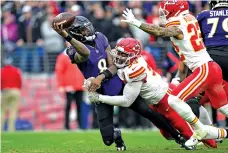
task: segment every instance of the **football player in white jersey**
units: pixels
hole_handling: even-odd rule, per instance
[[[130,38],[125,38],[118,43],[115,49],[112,50],[111,54],[113,57],[114,63],[118,69],[117,73],[119,77],[125,84],[124,88],[123,95],[115,96],[102,95],[95,92],[89,92],[89,98],[91,102],[101,102],[106,104],[125,107],[129,107],[135,100],[139,95],[150,105],[153,105],[154,109],[155,109],[160,113],[165,116],[176,129],[184,136],[188,139],[194,134],[191,129],[187,123],[168,105],[168,97],[169,95],[175,87],[168,83],[164,81],[160,75],[150,68],[144,59],[141,55],[141,48],[140,43],[136,39]],[[216,147],[216,144],[213,145],[213,140],[207,140],[203,142],[212,147]]]
[[[162,23],[166,27],[162,27],[152,24],[143,23],[136,19],[134,15],[130,9],[126,9],[122,15],[126,18],[121,22],[125,22],[137,27],[146,32],[150,34],[154,35],[158,37],[170,37],[174,48],[179,55],[181,61],[193,72],[173,90],[169,96],[168,101],[170,106],[179,113],[179,115],[192,125],[196,130],[196,134],[185,144],[188,146],[197,144],[201,139],[206,138],[214,138],[227,137],[227,131],[224,129],[217,129],[213,127],[203,125],[194,114],[191,109],[184,101],[190,97],[192,97],[196,95],[203,90],[205,91],[210,99],[212,106],[217,109],[228,117],[228,104],[226,94],[223,88],[223,82],[221,69],[218,64],[213,61],[207,52],[201,37],[201,32],[196,18],[189,13],[189,8],[187,0],[163,0],[160,4],[159,12]]]

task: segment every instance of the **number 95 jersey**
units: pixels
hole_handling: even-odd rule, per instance
[[[179,17],[174,17],[169,19],[167,25],[166,23],[166,28],[171,26],[175,26],[179,28],[182,31],[183,35],[183,39],[181,40],[171,37],[172,44],[176,51],[179,55],[181,61],[184,62],[187,67],[193,71],[198,67],[209,61],[213,61],[207,52],[202,39],[201,33],[198,22],[195,17],[190,14],[184,14],[182,15],[177,16]]]
[[[135,82],[142,81],[143,83],[140,90],[140,93],[139,93],[142,98],[145,99],[148,104],[157,104],[166,94],[168,90],[168,83],[163,80],[162,77],[150,68],[147,63],[144,59],[143,57],[139,57],[138,59],[134,61],[134,63],[122,69],[118,69],[118,71],[117,73],[121,80],[126,83],[130,83]]]

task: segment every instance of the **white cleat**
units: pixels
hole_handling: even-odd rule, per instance
[[[195,130],[195,132],[191,138],[185,142],[185,145],[189,147],[192,146],[194,146],[201,142],[200,140],[201,140],[207,136],[208,132],[206,125],[203,129]]]
[[[191,136],[190,139],[189,139],[185,142],[185,146],[190,147],[197,145],[200,141],[196,138],[193,136]]]

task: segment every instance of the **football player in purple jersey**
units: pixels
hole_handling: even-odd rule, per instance
[[[209,0],[209,4],[210,10],[202,11],[197,17],[198,23],[199,23],[202,34],[203,39],[208,52],[213,60],[217,63],[218,63],[222,70],[224,83],[224,88],[228,96],[228,43],[228,0]],[[226,124],[228,127],[228,117],[226,120]],[[212,117],[216,119],[216,116]]]
[[[110,54],[111,49],[107,39],[102,33],[96,32],[91,22],[86,18],[82,16],[76,16],[75,20],[69,28],[65,29],[61,29],[62,25],[57,25],[53,26],[53,29],[68,41],[72,45],[66,49],[66,53],[69,57],[73,63],[77,64],[86,79],[97,76],[100,74],[104,74],[101,76],[105,76],[105,81],[102,82],[101,86],[97,92],[101,94],[111,95],[109,96],[117,95],[122,93],[123,85],[122,81],[118,77],[117,75],[112,76],[116,71],[116,67],[114,66],[112,58]],[[114,128],[113,121],[113,106],[102,103],[95,103],[95,109],[96,109],[99,126],[103,141],[105,145],[109,146],[115,142],[117,150],[126,150],[126,147],[122,138],[121,132],[118,128]],[[130,108],[144,117],[149,119],[152,122],[158,127],[171,134],[174,139],[183,146],[186,140],[177,132],[165,118],[165,117],[160,114],[156,112],[151,110],[144,100],[139,96],[133,104],[128,108]],[[192,149],[187,147],[186,147],[186,149]],[[76,79],[71,81],[77,81]]]

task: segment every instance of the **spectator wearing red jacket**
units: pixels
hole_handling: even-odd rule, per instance
[[[20,95],[20,91],[22,84],[22,79],[20,70],[12,65],[11,66],[12,60],[13,59],[8,58],[3,61],[4,66],[5,67],[1,68],[1,91],[2,95],[1,104],[1,127],[3,130],[5,118],[5,115],[9,109],[8,126],[8,130],[11,131],[15,131],[15,121],[17,117],[19,103]]]
[[[81,127],[81,119],[80,121],[81,116],[80,114],[81,110],[82,109],[80,109],[83,97],[83,88],[84,78],[81,72],[78,68],[77,65],[71,63],[71,62],[67,55],[64,52],[59,55],[58,55],[56,63],[55,70],[56,78],[58,87],[60,92],[65,93],[66,97],[65,117],[65,129],[70,130],[69,121],[69,115],[72,101],[75,100],[77,108],[77,119],[79,127],[80,129]]]

